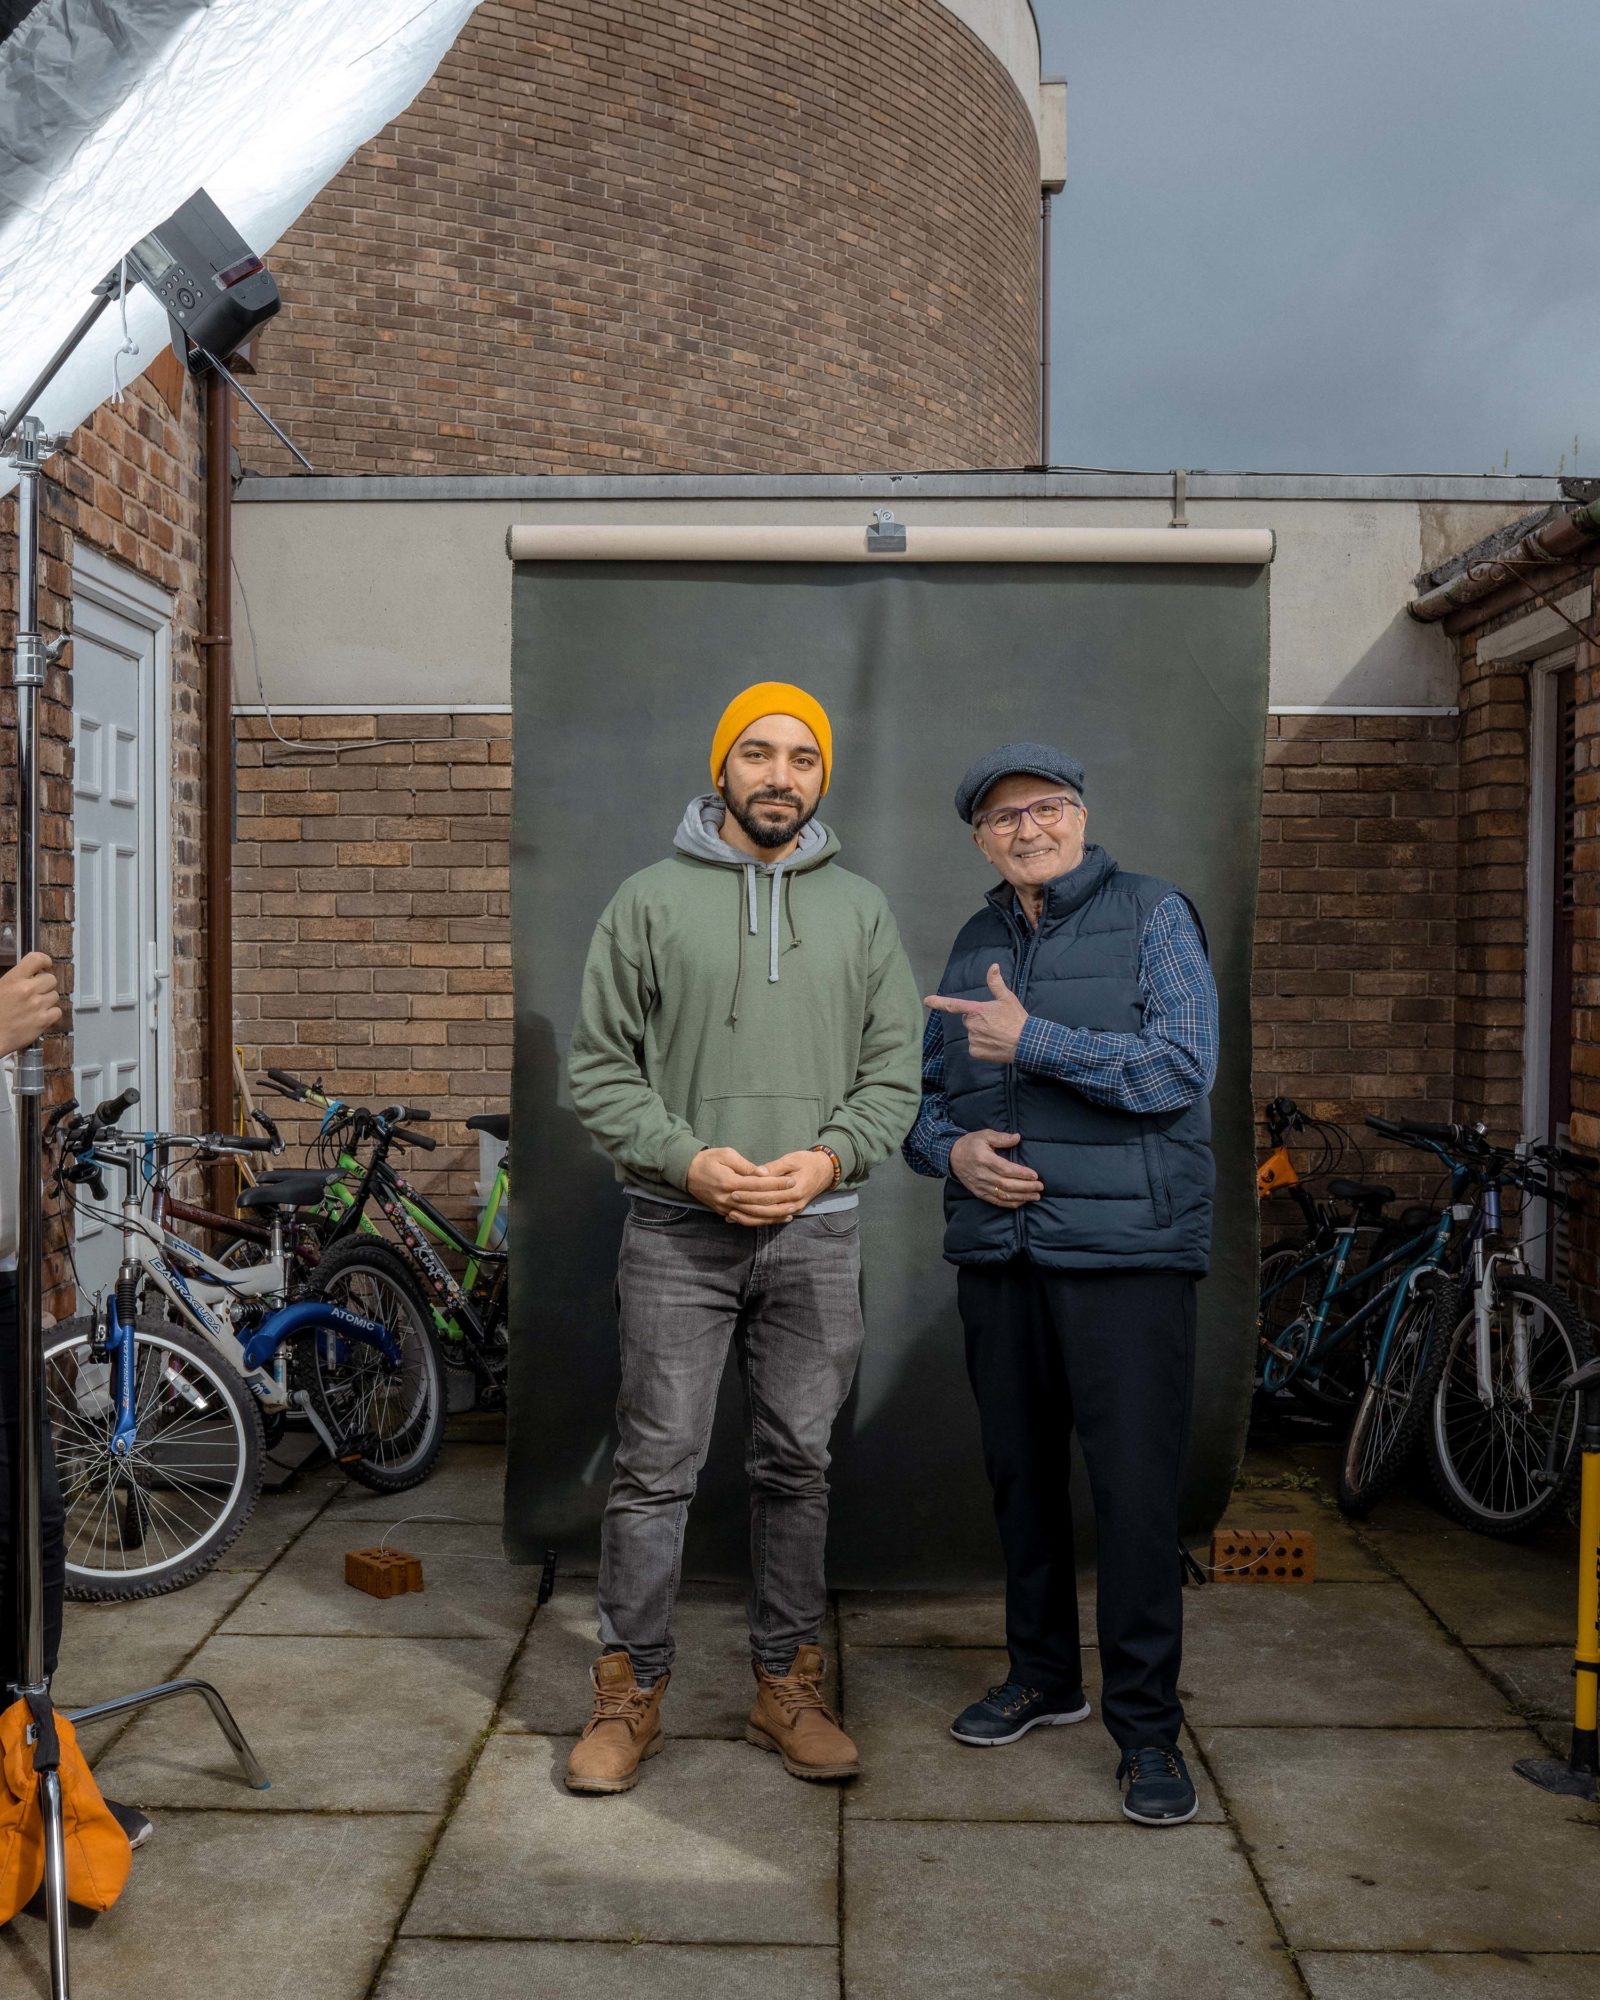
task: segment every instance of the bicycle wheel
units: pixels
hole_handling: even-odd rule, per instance
[[[1454,1324],[1460,1292],[1453,1280],[1422,1280],[1402,1310],[1380,1372],[1375,1368],[1358,1401],[1341,1464],[1337,1501],[1344,1512],[1358,1516],[1367,1515],[1394,1483],[1417,1442],[1443,1362],[1448,1328]]]
[[[1502,1279],[1490,1322],[1489,1380],[1494,1401],[1486,1407],[1480,1396],[1475,1317],[1470,1300],[1446,1343],[1443,1371],[1432,1400],[1427,1435],[1430,1469],[1445,1508],[1477,1533],[1500,1537],[1533,1527],[1561,1504],[1577,1476],[1580,1454],[1580,1397],[1561,1391],[1560,1383],[1595,1352],[1594,1335],[1581,1311],[1567,1295],[1537,1279],[1516,1274]],[[1521,1318],[1528,1338],[1526,1393],[1519,1393],[1515,1374],[1516,1321]]]
[[[65,1512],[66,1596],[77,1601],[97,1602],[148,1598],[177,1589],[209,1570],[239,1534],[256,1505],[262,1477],[263,1436],[256,1401],[236,1371],[210,1344],[187,1328],[158,1320],[139,1320],[133,1329],[135,1441],[126,1457],[110,1449],[116,1418],[109,1359],[97,1358],[95,1323],[85,1316],[48,1329],[44,1345],[47,1407]]]
[[[357,1342],[339,1342],[337,1355],[328,1339],[316,1336],[301,1344],[304,1375],[319,1413],[336,1436],[359,1442],[359,1456],[345,1462],[345,1470],[359,1482],[377,1491],[399,1492],[419,1484],[428,1476],[443,1444],[446,1409],[443,1370],[427,1303],[407,1261],[395,1247],[379,1239],[354,1234],[331,1247],[316,1269],[312,1289],[331,1300],[386,1326],[402,1350],[398,1367],[389,1363],[374,1349]]]
[[[1291,1244],[1270,1249],[1261,1259],[1258,1313],[1257,1388],[1269,1397],[1276,1397],[1286,1386],[1304,1357],[1304,1337],[1317,1296],[1312,1282],[1321,1275],[1318,1265],[1296,1275],[1296,1270],[1311,1254],[1305,1246]]]

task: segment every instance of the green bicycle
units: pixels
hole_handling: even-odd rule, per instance
[[[378,1112],[345,1103],[285,1071],[269,1070],[262,1081],[280,1094],[323,1110],[323,1120],[314,1146],[323,1168],[333,1173],[314,1221],[322,1251],[319,1267],[324,1283],[338,1276],[344,1259],[369,1257],[374,1236],[405,1264],[426,1298],[447,1364],[471,1372],[479,1409],[504,1408],[507,1367],[507,1251],[502,1245],[509,1188],[509,1162],[501,1157],[475,1236],[469,1237],[400,1174],[389,1159],[396,1147],[434,1151],[437,1141],[413,1128],[430,1114],[400,1104]],[[509,1114],[487,1113],[467,1118],[467,1127],[505,1143],[509,1133]],[[444,1262],[441,1250],[466,1260],[459,1280]],[[387,1237],[370,1211],[375,1206],[395,1234]]]

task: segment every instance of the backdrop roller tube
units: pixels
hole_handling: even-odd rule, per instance
[[[515,770],[512,877],[515,1006],[513,1280],[515,1298],[506,1543],[515,1560],[538,1562],[552,1543],[573,1566],[592,1560],[610,1471],[617,1364],[613,1287],[624,1200],[566,1099],[564,1068],[584,957],[597,916],[624,877],[666,855],[686,798],[703,789],[709,734],[726,699],[753,680],[798,681],[826,704],[834,727],[837,764],[822,816],[843,841],[842,863],[878,882],[890,899],[923,991],[931,990],[956,932],[994,880],[950,803],[960,775],[980,751],[1019,736],[1063,743],[1086,764],[1091,834],[1127,867],[1175,878],[1196,900],[1207,926],[1222,1000],[1223,1060],[1213,1100],[1219,1195],[1212,1273],[1200,1289],[1200,1367],[1184,1515],[1192,1531],[1206,1531],[1224,1506],[1243,1443],[1255,1336],[1256,1230],[1248,993],[1257,876],[1267,683],[1267,536],[1251,561],[916,561],[926,533],[908,523],[910,560],[801,562],[748,561],[542,560],[517,566],[513,603]],[[838,1585],[962,1585],[996,1576],[1000,1560],[955,1306],[954,1271],[941,1258],[941,1190],[892,1159],[876,1170],[862,1200],[867,1344],[854,1392],[834,1432],[832,1578]],[[737,1579],[748,1571],[748,1533],[738,1381],[732,1368],[689,1527],[688,1572]],[[1161,548],[1194,549],[1197,531],[1162,531]]]
[[[898,556],[872,550],[865,525],[551,524],[515,524],[507,531],[507,554],[516,562],[555,561],[752,562],[1087,563],[1263,566],[1272,560],[1275,540],[1271,531],[1255,529],[927,526],[906,523],[907,547]]]

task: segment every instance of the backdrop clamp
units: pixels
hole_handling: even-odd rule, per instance
[[[892,509],[874,510],[872,525],[867,529],[866,544],[869,555],[906,554],[908,544],[905,524],[897,522]]]

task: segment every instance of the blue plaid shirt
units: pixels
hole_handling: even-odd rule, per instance
[[[1140,939],[1137,978],[1144,1004],[1144,1022],[1136,1034],[1077,1029],[1030,1015],[1019,1039],[1015,1065],[1030,1074],[1059,1081],[1095,1102],[1136,1114],[1153,1114],[1185,1108],[1211,1089],[1216,1073],[1219,1033],[1216,987],[1199,929],[1183,897],[1169,894],[1152,910]],[[907,1162],[919,1175],[948,1176],[951,1147],[964,1130],[948,1115],[942,1014],[931,1012],[926,1023],[922,1062],[922,1102],[919,1116],[902,1149]]]

